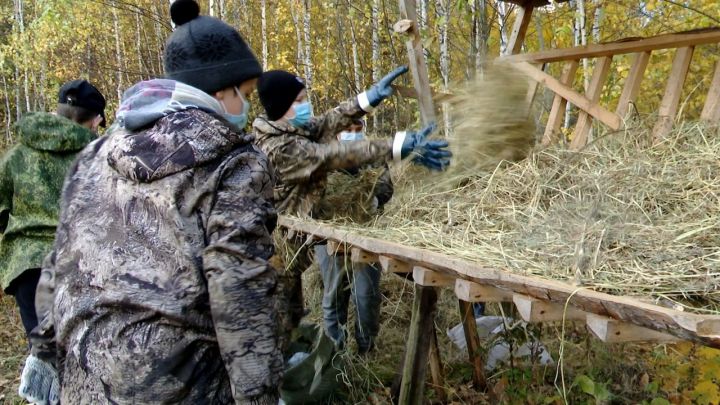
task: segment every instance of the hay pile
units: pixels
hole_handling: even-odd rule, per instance
[[[476,177],[442,175],[424,182],[397,181],[395,195],[383,214],[374,220],[371,227],[338,221],[334,224],[358,233],[427,249],[522,274],[567,281],[609,293],[658,299],[699,312],[720,313],[720,134],[698,125],[687,125],[664,144],[653,148],[636,144],[638,139],[650,139],[646,133],[635,131],[607,136],[583,152],[570,152],[560,147],[537,151],[524,161],[500,166],[489,172],[479,172]]]

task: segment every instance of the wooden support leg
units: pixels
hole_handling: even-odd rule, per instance
[[[534,9],[533,6],[522,6],[517,8],[517,15],[505,53],[507,55],[521,53],[523,43],[524,43],[527,30],[532,18],[532,14]]]
[[[458,300],[459,308],[470,361],[473,367],[473,382],[477,390],[486,390],[486,380],[484,372],[484,363],[481,352],[480,341],[477,330],[472,303],[467,302],[462,300]]]
[[[714,123],[715,124],[720,123],[720,61],[716,67],[712,83],[701,115],[701,119],[710,123]]]
[[[434,327],[434,320],[437,304],[438,293],[434,287],[424,287],[415,283],[415,297],[413,303],[412,315],[405,357],[403,374],[398,404],[403,405],[414,405],[423,403],[426,376],[430,349]]]
[[[556,94],[554,98],[552,107],[550,112],[546,129],[543,137],[542,144],[546,146],[549,145],[555,141],[562,125],[567,104],[567,100],[561,96]],[[577,70],[579,66],[579,62],[576,60],[572,61],[566,62],[564,66],[560,81],[564,86],[572,87]]]
[[[429,362],[433,387],[441,403],[446,403],[446,393],[444,387],[444,376],[441,358],[438,343],[436,330],[433,325],[433,329],[431,335],[432,339],[429,356]]]
[[[694,50],[694,47],[678,48],[674,59],[671,73],[669,78],[664,96],[659,109],[659,115],[658,120],[653,131],[653,138],[656,143],[662,141],[672,130],[673,124],[678,111],[682,91],[687,75]]]
[[[612,60],[611,56],[597,58],[595,68],[590,83],[587,94],[588,99],[593,103],[598,103],[606,80],[610,70]],[[587,143],[589,133],[592,127],[593,119],[591,115],[583,111],[579,115],[578,120],[571,143],[571,149],[578,150],[584,147]]]
[[[635,57],[630,71],[625,83],[618,105],[616,112],[619,116],[625,118],[629,112],[629,107],[636,99],[639,92],[644,74],[651,56],[651,52],[648,51],[635,54]]]

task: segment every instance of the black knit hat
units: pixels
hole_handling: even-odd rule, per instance
[[[258,95],[268,117],[271,121],[275,121],[281,118],[290,108],[300,92],[305,88],[305,84],[301,78],[291,73],[280,70],[274,70],[263,73],[258,82]]]
[[[58,95],[58,103],[72,106],[81,107],[102,117],[102,122],[99,124],[103,127],[107,126],[104,110],[106,106],[106,101],[104,97],[97,88],[85,80],[79,79],[65,83],[61,88]]]
[[[259,77],[263,71],[260,64],[236,29],[218,19],[206,16],[199,16],[200,8],[194,0],[177,0],[170,6],[171,17],[177,27],[166,43],[164,63],[166,77],[190,85],[210,94],[226,88],[238,85],[247,80]]]

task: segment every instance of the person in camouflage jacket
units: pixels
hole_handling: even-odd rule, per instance
[[[449,164],[450,152],[444,149],[448,146],[447,141],[430,141],[425,138],[435,129],[432,124],[419,133],[409,132],[400,132],[391,140],[367,140],[355,142],[338,142],[337,134],[351,126],[353,122],[374,109],[393,92],[391,85],[394,80],[408,71],[407,67],[400,67],[386,76],[370,89],[317,117],[312,117],[311,108],[303,80],[291,73],[279,70],[265,72],[258,81],[258,93],[265,112],[252,122],[257,145],[267,154],[277,173],[278,180],[274,193],[275,206],[280,213],[305,217],[317,216],[314,210],[324,194],[328,174],[335,170],[356,168],[371,164],[378,164],[410,157],[413,162],[439,171]],[[304,313],[301,282],[301,275],[312,263],[309,250],[303,242],[287,241],[288,250],[295,251],[292,262],[286,263],[281,282],[286,293],[282,296],[289,301],[290,323],[285,325],[286,330],[295,327]]]
[[[278,346],[278,327],[275,313],[276,271],[268,262],[274,252],[272,236],[277,217],[272,205],[273,171],[266,156],[252,144],[252,137],[241,130],[249,96],[262,69],[238,32],[218,19],[196,15],[186,18],[187,9],[178,14],[176,8],[197,4],[183,0],[175,2],[170,11],[178,26],[168,41],[165,57],[166,76],[173,79],[192,69],[191,85],[176,80],[158,79],[142,82],[125,92],[115,123],[107,136],[89,145],[79,156],[63,191],[61,216],[53,252],[47,260],[38,290],[38,311],[45,314],[33,335],[33,353],[40,359],[57,365],[61,383],[60,401],[69,404],[277,404],[284,360]],[[219,37],[228,49],[209,51],[197,45]]]
[[[0,276],[3,292],[15,296],[26,335],[38,324],[34,302],[36,288],[43,259],[51,250],[57,225],[61,188],[67,172],[79,151],[96,138],[97,127],[101,122],[105,101],[101,94],[86,81],[76,80],[65,84],[60,91],[58,109],[55,113],[38,112],[26,114],[16,125],[19,142],[0,159]],[[99,101],[88,109],[77,104],[87,105],[89,98]],[[73,104],[69,105],[68,96]]]

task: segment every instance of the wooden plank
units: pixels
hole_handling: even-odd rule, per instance
[[[545,63],[574,60],[643,52],[665,49],[679,48],[707,44],[712,44],[720,42],[720,29],[712,28],[683,33],[662,35],[654,37],[601,44],[594,44],[570,48],[544,51],[506,56],[501,57],[500,60],[512,62],[522,62]]]
[[[344,255],[346,251],[346,243],[339,242],[332,240],[328,240],[327,242],[326,249],[328,254],[331,255]]]
[[[651,52],[650,51],[635,53],[634,60],[624,86],[616,111],[619,116],[625,118],[629,112],[629,108],[630,104],[635,102],[640,89],[643,78],[651,56]]]
[[[371,253],[364,250],[353,246],[350,250],[351,256],[351,262],[356,263],[377,263],[379,258],[377,254]]]
[[[436,122],[436,116],[432,96],[427,67],[424,55],[422,41],[418,29],[412,29],[407,32],[409,36],[406,42],[406,46],[409,58],[409,64],[413,79],[414,86],[419,96],[418,100],[423,124],[427,125],[432,122]],[[417,25],[417,13],[415,0],[399,0],[399,10],[401,19],[413,21],[415,28]]]
[[[438,287],[454,285],[455,283],[455,278],[447,274],[438,272],[419,266],[415,266],[413,270],[413,277],[415,282],[420,285],[425,286],[434,286]]]
[[[438,342],[436,329],[433,327],[431,335],[432,338],[430,347],[429,360],[431,375],[432,387],[436,394],[440,403],[446,403],[447,397],[445,390],[444,375]]]
[[[612,61],[612,57],[602,57],[597,60],[589,86],[586,95],[591,102],[595,104],[599,101],[604,85],[609,74]],[[586,111],[581,111],[573,135],[571,143],[571,149],[578,150],[584,147],[587,143],[589,133],[592,128],[593,119]]]
[[[528,27],[531,21],[534,8],[531,6],[521,6],[517,8],[516,17],[508,44],[508,45],[505,51],[505,55],[511,55],[520,53],[525,40]]]
[[[507,302],[512,302],[513,298],[513,293],[510,291],[501,289],[487,285],[484,285],[462,279],[455,279],[455,293],[458,298],[459,299],[466,302],[484,302],[488,303]]]
[[[386,256],[379,256],[379,261],[383,270],[389,273],[413,273],[413,266],[409,263]]]
[[[660,105],[658,120],[653,131],[653,137],[656,142],[662,141],[672,130],[678,110],[683,87],[686,80],[694,49],[693,47],[686,47],[677,49],[672,68],[663,99]]]
[[[563,122],[567,104],[567,100],[560,95],[556,94],[554,98],[548,121],[543,138],[542,144],[546,146],[557,140],[557,136],[560,132]],[[562,74],[559,83],[571,89],[579,66],[579,61],[573,60],[565,63]]]
[[[601,316],[588,314],[586,324],[589,330],[602,341],[608,343],[637,342],[674,342],[679,340],[677,337],[642,327]]]
[[[459,299],[458,301],[460,314],[462,322],[468,353],[469,359],[473,367],[472,377],[475,388],[481,390],[485,390],[487,385],[486,378],[484,372],[484,361],[482,357],[481,345],[474,314],[473,305],[469,302]]]
[[[611,318],[673,335],[681,339],[695,342],[709,347],[720,348],[720,316],[704,315],[680,311],[644,302],[627,297],[616,296],[585,289],[578,290],[576,286],[558,281],[516,274],[512,272],[483,266],[480,264],[423,249],[359,235],[324,224],[280,216],[278,225],[304,233],[310,233],[326,239],[340,240],[377,254],[413,263],[423,263],[424,267],[478,283],[492,285],[532,297],[564,305],[570,299],[570,304],[583,311]]]
[[[437,304],[437,293],[434,287],[426,287],[415,284],[415,292],[408,338],[403,369],[403,374],[398,402],[401,405],[414,405],[423,403],[426,376],[431,342],[434,329],[434,321]]]
[[[576,321],[580,320],[584,321],[586,318],[586,313],[572,306],[568,306],[566,311],[565,305],[545,301],[519,294],[514,294],[513,300],[522,319],[530,323],[564,321]]]
[[[705,104],[701,115],[701,119],[707,122],[714,123],[720,123],[720,62],[717,62],[715,72]]]
[[[515,65],[518,69],[527,74],[533,79],[541,83],[554,92],[589,114],[603,123],[613,130],[619,130],[622,125],[622,120],[618,115],[600,106],[571,88],[563,84],[558,80],[528,63],[523,62]]]

